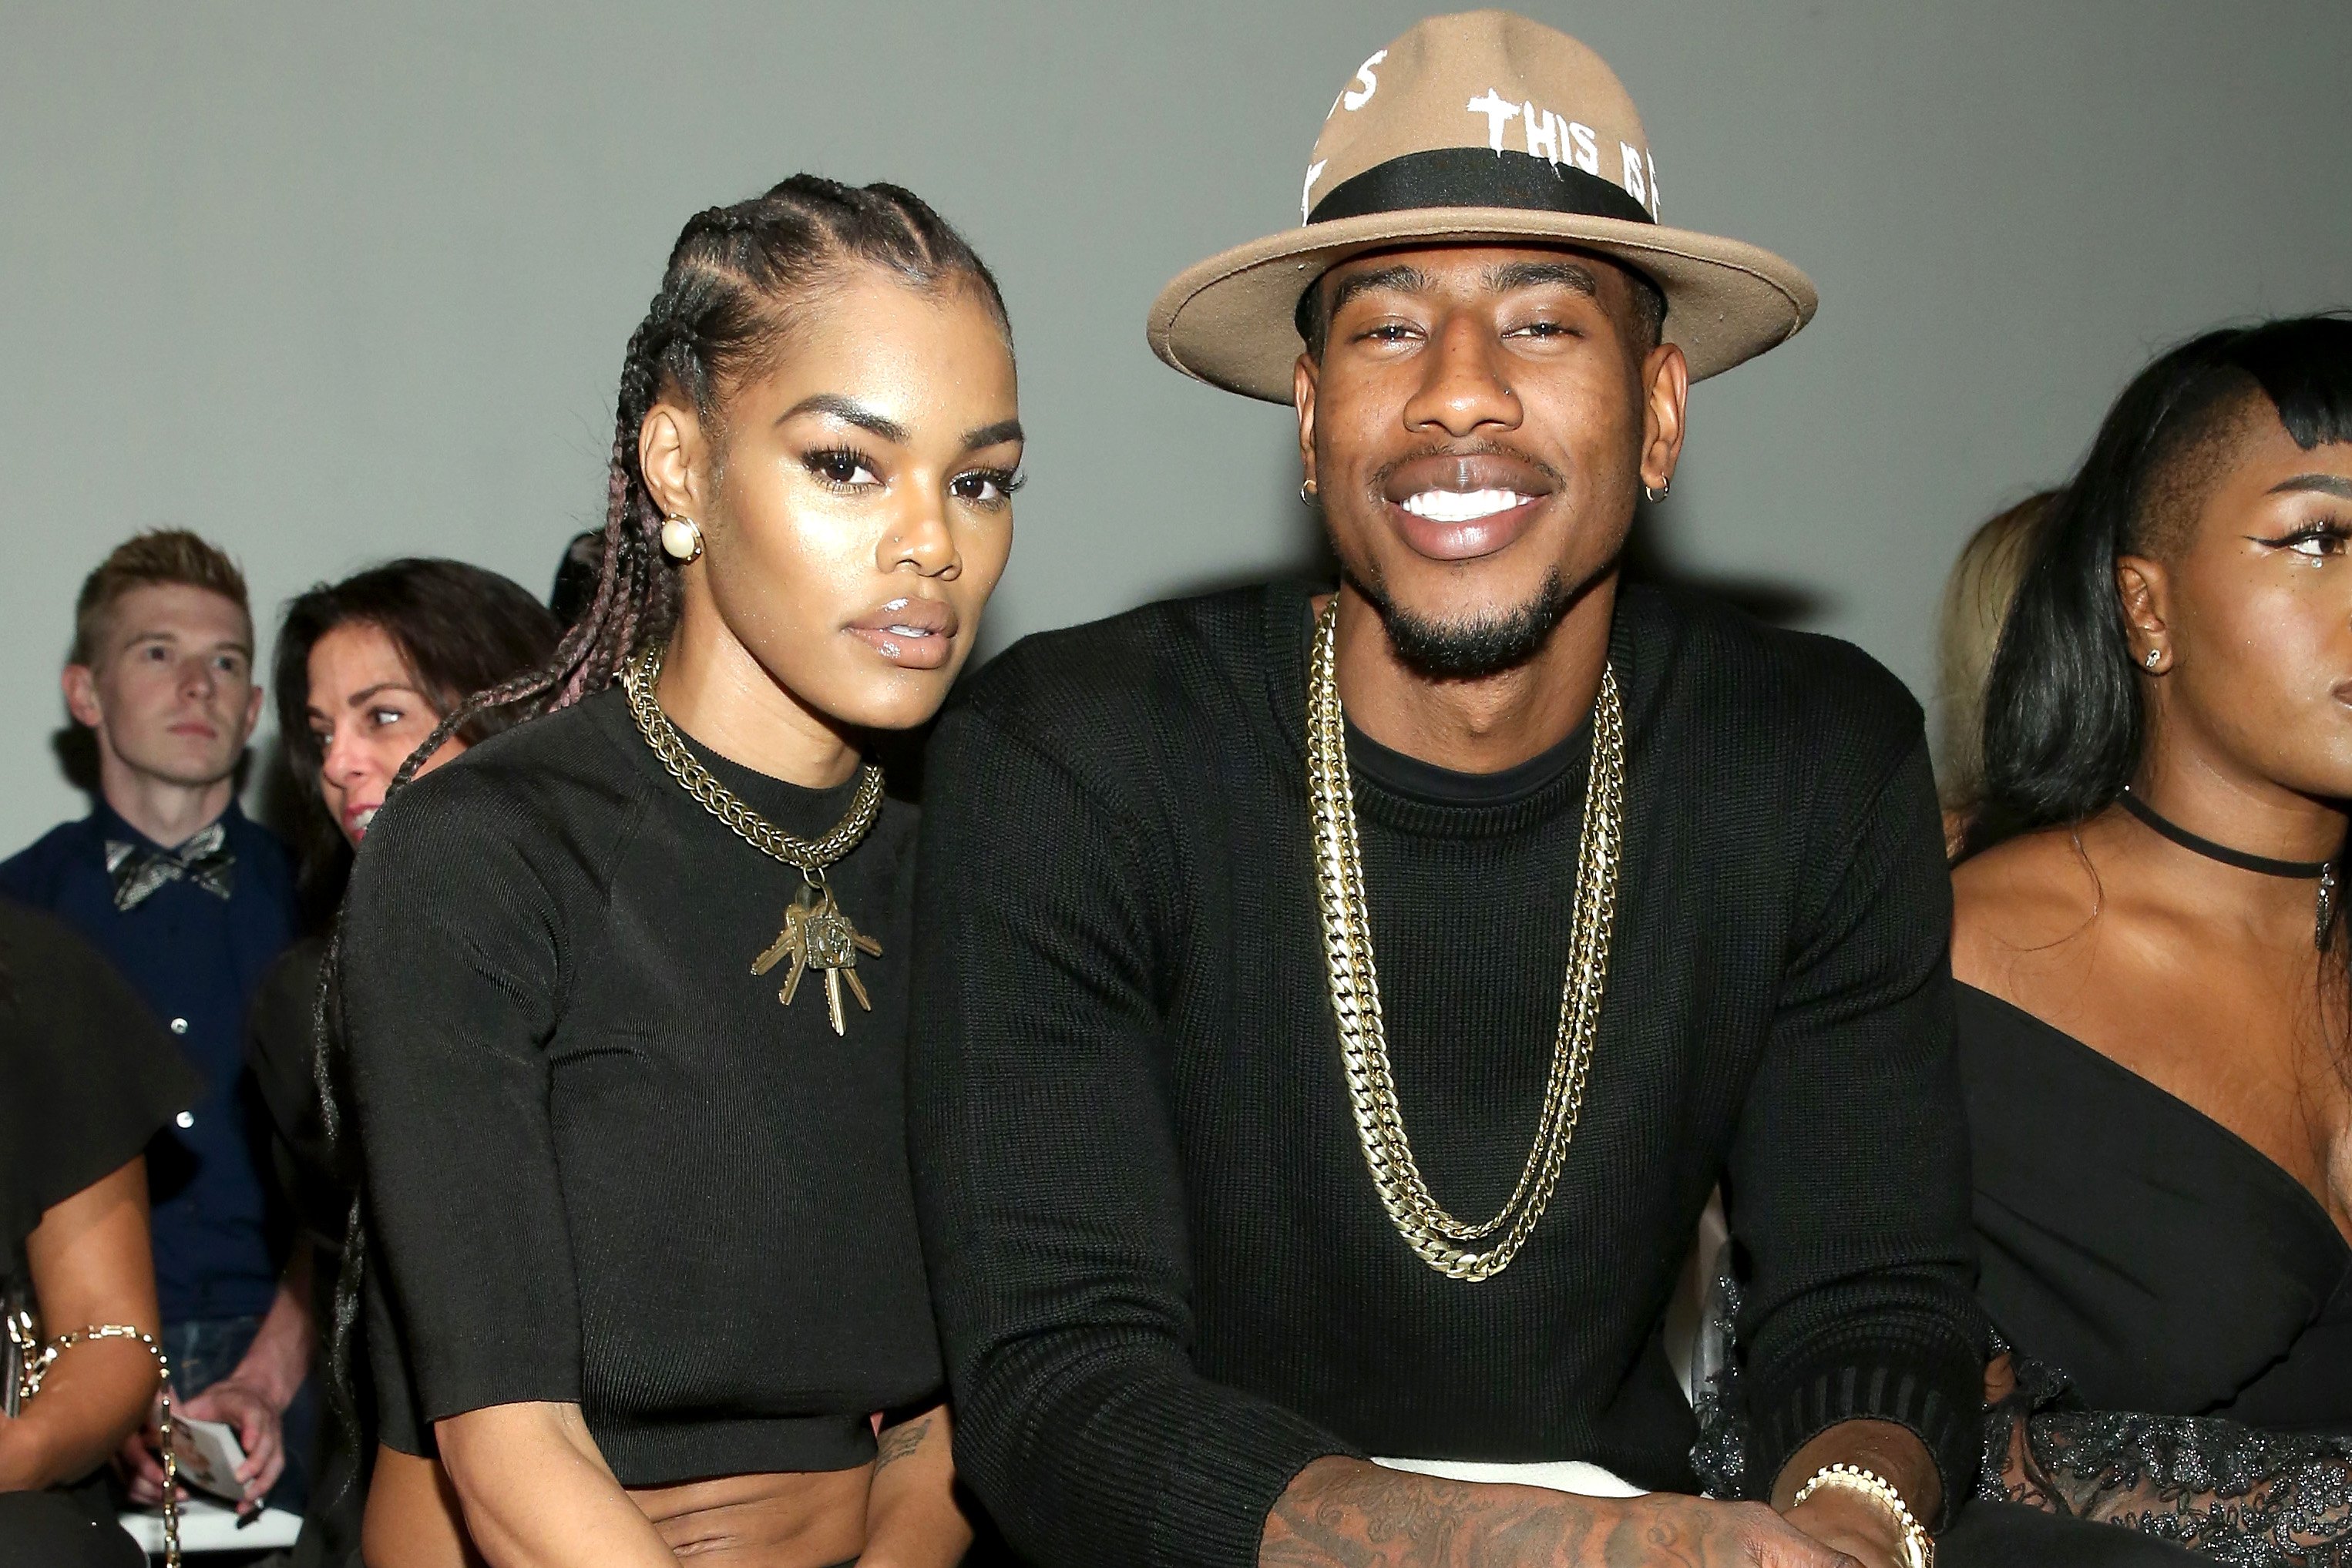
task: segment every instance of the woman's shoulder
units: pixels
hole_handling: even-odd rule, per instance
[[[469,749],[391,796],[375,820],[356,859],[346,904],[346,923],[377,932],[385,919],[413,919],[419,908],[503,909],[529,916],[533,926],[562,923],[562,915],[605,881],[641,817],[649,782],[646,769],[616,742],[604,695],[530,720]]]
[[[56,918],[0,897],[0,1078],[10,1089],[0,1096],[0,1147],[9,1151],[0,1182],[0,1270],[7,1253],[41,1212],[131,1158],[172,1115],[200,1099],[205,1086],[141,999],[102,955]]]
[[[477,849],[488,852],[552,837],[568,838],[625,809],[639,791],[640,771],[614,740],[610,706],[619,699],[617,692],[597,695],[557,712],[534,717],[478,744],[409,784],[388,800],[369,834],[361,865],[425,844],[441,852]]]
[[[2024,1006],[2017,989],[2025,977],[2068,961],[2100,914],[2100,889],[2096,873],[2074,830],[2053,828],[2018,835],[1969,858],[1954,869],[1953,967],[1956,978]]]

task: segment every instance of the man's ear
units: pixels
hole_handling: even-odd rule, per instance
[[[95,731],[103,724],[103,712],[92,667],[78,664],[69,664],[64,667],[61,676],[61,685],[69,713],[76,723]]]
[[[2163,563],[2150,558],[2127,555],[2116,558],[2116,581],[2135,662],[2144,665],[2152,649],[2169,653],[2168,600],[2168,578]]]
[[[1645,354],[1641,370],[1644,413],[1644,427],[1641,463],[1641,480],[1643,485],[1665,489],[1676,468],[1686,432],[1686,412],[1689,378],[1686,360],[1678,345],[1664,343]]]
[[[1317,397],[1319,384],[1319,365],[1311,355],[1302,351],[1294,368],[1294,399],[1298,423],[1302,480],[1307,483],[1317,483],[1314,437]]]
[[[265,689],[257,683],[251,690],[243,723],[240,744],[249,743],[254,734],[262,710]]]
[[[684,516],[708,528],[709,497],[705,492],[705,476],[709,472],[709,448],[702,423],[693,412],[665,399],[654,403],[639,430],[640,468],[652,498],[666,517]]]

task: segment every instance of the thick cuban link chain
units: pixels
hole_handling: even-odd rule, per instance
[[[1547,1209],[1576,1128],[1603,1004],[1622,847],[1624,752],[1622,707],[1612,667],[1604,667],[1598,699],[1561,1009],[1542,1111],[1528,1161],[1509,1198],[1493,1218],[1475,1224],[1452,1215],[1437,1201],[1418,1167],[1402,1124],[1386,1041],[1346,753],[1344,712],[1336,689],[1336,594],[1318,622],[1311,662],[1307,711],[1309,788],[1318,872],[1318,915],[1351,1110],[1378,1195],[1391,1220],[1421,1258],[1449,1277],[1475,1282],[1507,1269]],[[1471,1245],[1500,1237],[1482,1250]]]

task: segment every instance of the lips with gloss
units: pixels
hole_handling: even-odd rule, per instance
[[[895,599],[844,628],[871,646],[887,660],[908,670],[939,669],[948,662],[959,621],[953,607],[942,601],[911,596]]]

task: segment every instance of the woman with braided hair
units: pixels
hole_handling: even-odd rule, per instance
[[[343,1053],[327,1075],[347,1082],[364,1166],[372,1306],[398,1343],[471,1543],[489,1564],[650,1568],[679,1558],[751,1568],[954,1563],[972,1538],[953,1500],[948,1418],[905,1162],[901,1105],[914,810],[885,795],[874,737],[927,722],[965,660],[1008,552],[1021,444],[1008,325],[995,284],[969,246],[911,193],[802,176],[688,222],[623,368],[601,573],[593,604],[545,667],[470,698],[440,728],[493,704],[544,710],[390,796],[357,862],[331,969]],[[371,1497],[365,1560],[383,1568],[449,1562],[460,1542],[414,1490]]]

